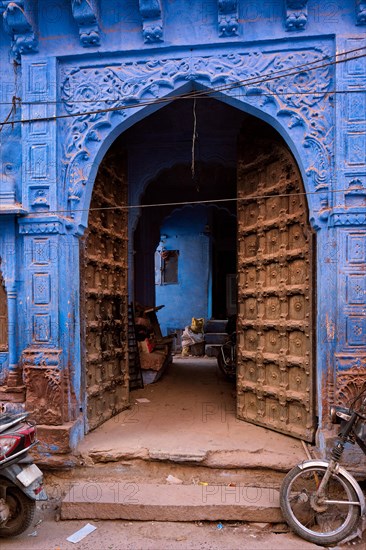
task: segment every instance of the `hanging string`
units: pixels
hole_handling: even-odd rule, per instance
[[[197,122],[196,115],[196,98],[194,98],[193,103],[193,125],[192,146],[192,157],[191,166],[192,178],[194,181],[195,177],[195,144],[197,136],[196,129]]]

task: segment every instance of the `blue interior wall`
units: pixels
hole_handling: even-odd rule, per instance
[[[163,334],[167,333],[168,328],[180,329],[190,324],[193,316],[207,318],[209,310],[208,290],[209,286],[210,268],[209,237],[203,234],[208,221],[207,210],[204,206],[184,208],[165,220],[161,227],[161,235],[167,236],[162,241],[166,250],[179,250],[178,269],[178,284],[156,285],[156,304],[166,306],[157,313]]]

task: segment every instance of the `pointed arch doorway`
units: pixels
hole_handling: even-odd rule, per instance
[[[238,208],[237,271],[238,342],[237,411],[238,418],[309,441],[313,439],[314,429],[313,316],[313,296],[312,254],[313,244],[303,186],[297,166],[282,138],[266,124],[246,115],[240,121],[241,130],[237,155],[237,202]],[[111,397],[103,397],[105,386],[99,372],[103,373],[103,357],[114,348],[116,332],[108,318],[102,322],[103,313],[87,297],[85,306],[95,312],[86,320],[85,331],[86,353],[88,354],[88,334],[107,329],[107,337],[99,335],[95,341],[100,343],[94,368],[93,389],[100,410],[95,426],[128,405],[128,359],[125,346],[121,346],[121,354],[118,358],[117,378],[120,382],[117,394],[112,384],[116,373],[111,374],[109,388],[117,406],[102,407]],[[122,263],[123,282],[112,301],[119,295],[124,297],[120,305],[122,327],[118,334],[127,334],[127,303],[132,297],[127,298],[127,252],[124,248]],[[113,236],[103,227],[103,222],[92,223],[89,215],[89,222],[93,227],[93,234]],[[129,149],[130,135],[121,136],[120,146],[127,149],[130,168],[134,158]],[[99,282],[105,289],[109,284],[111,270],[106,263],[103,268],[104,276]],[[127,170],[120,164],[115,184],[120,189],[119,181],[127,182]],[[112,227],[119,227],[126,238],[128,223],[116,216]],[[104,192],[93,193],[94,209],[106,199]],[[126,195],[118,197],[114,189],[110,203],[126,204]],[[147,135],[142,120],[133,135]],[[239,134],[237,125],[230,138],[237,144]],[[207,117],[212,118],[209,110],[216,101],[210,100]],[[153,284],[154,276],[153,272],[145,277]],[[90,403],[92,394],[86,391],[86,400]],[[109,257],[111,265],[116,261],[112,252]],[[153,253],[149,266],[153,271]],[[129,270],[137,268],[130,261]],[[147,118],[162,116],[159,112]],[[94,415],[92,406],[87,415]],[[223,130],[222,135],[229,129],[227,125]],[[179,116],[179,125],[185,117]],[[105,242],[101,249],[109,248]],[[149,141],[156,143],[150,134]],[[140,163],[144,159],[141,150]],[[88,283],[84,276],[87,292]]]

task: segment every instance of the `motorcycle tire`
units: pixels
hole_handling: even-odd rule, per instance
[[[351,503],[359,502],[356,492],[351,484],[341,473],[333,474],[327,483],[325,498],[331,500],[340,500],[351,504],[323,503],[315,501],[315,494],[322,478],[327,470],[325,466],[320,466],[309,464],[302,468],[296,466],[284,478],[280,491],[280,505],[284,518],[292,530],[305,540],[323,546],[331,546],[340,542],[348,537],[355,529],[360,517],[360,506]]]
[[[219,354],[217,356],[217,360],[218,366],[220,370],[228,379],[232,381],[236,379],[236,364],[232,361],[231,356],[231,345],[225,345],[219,350]],[[225,353],[225,359],[223,358]]]
[[[8,485],[6,491],[6,503],[10,508],[10,516],[6,523],[0,525],[0,537],[11,537],[19,535],[27,529],[31,524],[35,514],[36,502],[27,497],[19,488],[13,485]]]

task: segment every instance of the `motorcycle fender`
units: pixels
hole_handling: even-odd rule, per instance
[[[1,470],[1,477],[5,478],[14,485],[15,485],[26,495],[33,500],[47,500],[47,496],[45,490],[43,489],[37,494],[33,491],[38,485],[37,480],[31,484],[27,487],[18,479],[18,475],[23,471],[23,467],[18,464],[13,464]]]
[[[361,513],[361,517],[364,517],[366,514],[366,504],[364,495],[359,485],[354,477],[343,467],[338,465],[338,473],[342,475],[347,479],[354,489],[356,493],[360,503]],[[321,466],[327,468],[329,464],[329,462],[325,460],[308,460],[310,461],[305,461],[297,465],[301,470],[309,466]]]

